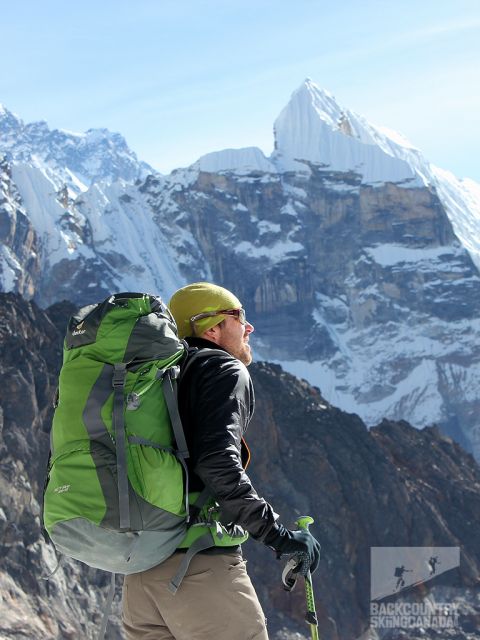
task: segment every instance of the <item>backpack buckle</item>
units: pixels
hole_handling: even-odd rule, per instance
[[[176,380],[179,378],[180,372],[180,366],[176,365],[177,366],[172,366],[168,371],[169,375],[172,380]]]
[[[125,384],[126,370],[126,363],[115,363],[114,366],[114,371],[112,381],[112,385],[114,389],[123,388]]]

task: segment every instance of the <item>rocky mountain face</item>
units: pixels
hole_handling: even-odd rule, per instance
[[[392,184],[374,187],[361,184],[337,191],[331,184],[332,174],[312,168],[308,181],[298,175],[242,177],[237,175],[203,173],[186,189],[167,195],[169,203],[174,200],[179,210],[177,218],[197,240],[215,279],[237,292],[256,328],[261,356],[281,362],[287,369],[318,384],[328,399],[346,409],[357,412],[371,425],[385,417],[409,419],[415,426],[437,423],[466,446],[479,452],[478,406],[480,277],[470,256],[459,243],[436,193],[423,186],[411,190]],[[167,200],[158,199],[158,216],[165,206]],[[189,271],[187,278],[194,279],[198,274]]]
[[[194,280],[213,280],[233,289],[242,300],[256,328],[257,354],[318,385],[329,402],[360,415],[370,427],[385,418],[406,420],[418,427],[436,423],[480,459],[480,324],[478,318],[480,302],[480,187],[430,165],[420,152],[398,134],[374,126],[307,80],[295,93],[275,122],[275,149],[268,158],[257,148],[218,151],[204,156],[187,169],[180,169],[167,176],[143,174],[144,168],[111,133],[108,146],[100,135],[68,138],[67,133],[34,134],[5,110],[0,114],[0,150],[9,154],[3,165],[19,195],[18,205],[27,216],[35,239],[18,242],[0,255],[1,289],[20,292],[45,307],[65,297],[79,304],[98,301],[114,290],[142,290],[161,294],[166,300],[177,287]],[[0,216],[11,221],[12,217],[0,200]],[[29,149],[43,149],[39,162]],[[63,155],[67,146],[79,164]],[[35,261],[28,263],[33,241]],[[90,167],[103,166],[99,174]],[[129,166],[119,165],[125,156]]]
[[[288,527],[302,514],[311,514],[315,520],[312,530],[322,543],[323,560],[314,580],[321,635],[324,640],[374,639],[412,636],[377,635],[369,626],[370,576],[370,546],[460,546],[461,566],[398,596],[419,601],[455,602],[460,606],[458,626],[439,635],[427,628],[421,637],[463,640],[478,638],[480,557],[480,469],[471,456],[435,428],[418,430],[403,422],[386,421],[369,431],[358,416],[338,410],[324,399],[319,390],[283,371],[279,365],[260,363],[251,366],[257,397],[257,410],[246,437],[253,454],[249,472],[258,491],[270,501]],[[109,577],[67,559],[48,582],[41,578],[56,566],[54,552],[41,538],[39,514],[54,393],[61,356],[62,335],[73,306],[69,303],[56,304],[45,311],[13,294],[0,294],[0,553],[1,559],[0,637],[8,639],[94,638],[99,625]],[[309,635],[303,619],[305,604],[301,584],[290,595],[282,590],[280,577],[283,562],[277,562],[272,551],[251,540],[245,547],[251,574],[268,618],[272,640],[298,640]],[[121,639],[118,592],[108,638]]]

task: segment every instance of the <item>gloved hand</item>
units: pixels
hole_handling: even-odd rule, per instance
[[[299,563],[294,571],[306,576],[309,570],[313,573],[317,569],[320,558],[320,544],[308,531],[302,530],[289,530],[279,523],[275,523],[273,527],[264,539],[265,544],[277,552],[277,556],[286,555],[294,555]]]

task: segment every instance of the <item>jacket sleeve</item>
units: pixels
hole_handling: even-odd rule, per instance
[[[192,461],[194,470],[220,506],[223,522],[238,524],[248,531],[254,538],[262,540],[272,527],[277,517],[272,508],[263,498],[259,497],[241,464],[241,439],[248,425],[253,409],[253,389],[249,374],[245,366],[237,360],[230,357],[215,356],[208,359],[195,376],[195,422],[193,429]]]

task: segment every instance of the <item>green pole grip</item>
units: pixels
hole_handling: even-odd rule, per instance
[[[311,636],[312,640],[319,640],[318,627],[318,622],[316,614],[315,601],[310,570],[305,578],[305,593],[306,597],[307,611],[305,619],[310,626]],[[310,516],[302,516],[295,521],[295,523],[299,529],[309,532],[309,526],[314,523],[314,519]]]
[[[295,524],[299,527],[297,528],[305,530],[308,532],[309,530],[309,526],[314,523],[314,519],[310,516],[302,516],[295,521]]]

